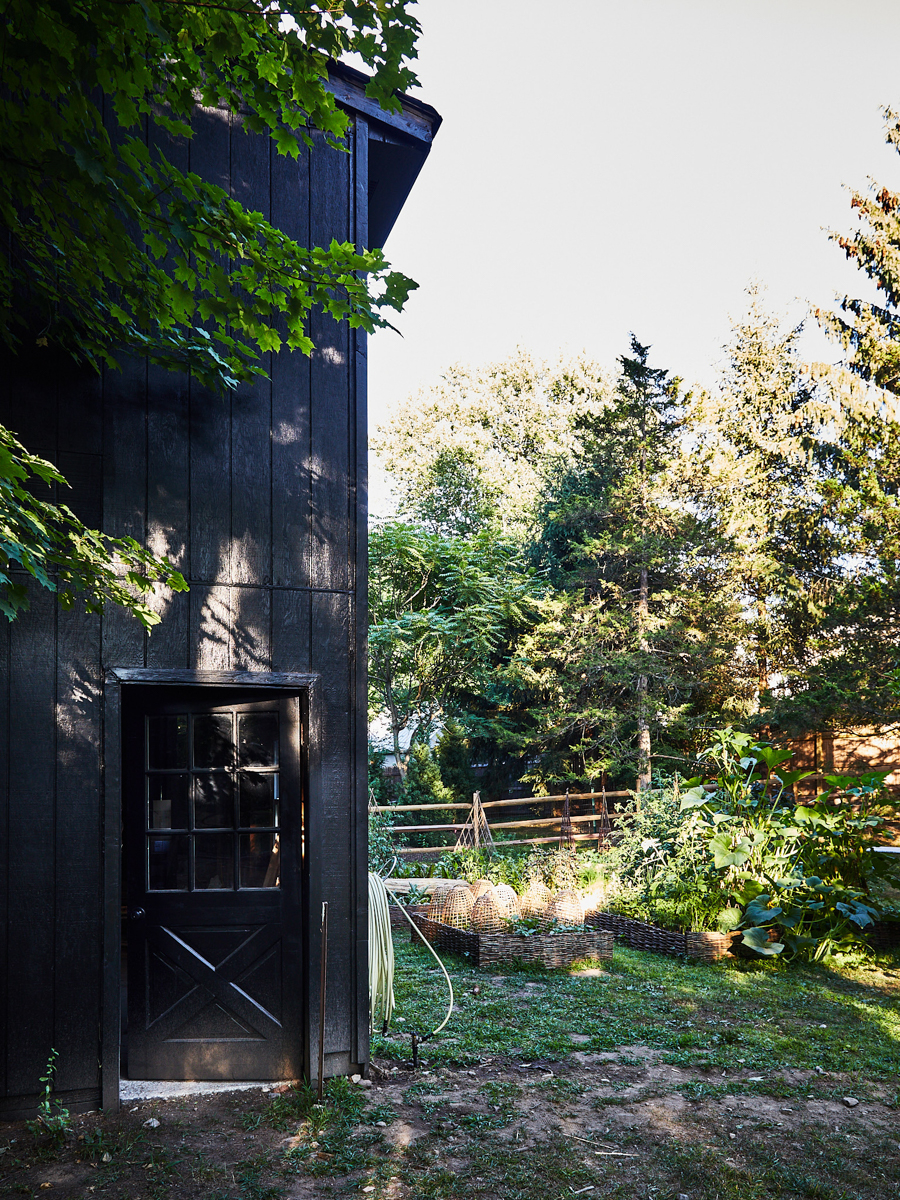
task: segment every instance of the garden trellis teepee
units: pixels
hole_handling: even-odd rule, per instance
[[[606,778],[605,771],[601,778],[601,819],[598,824],[597,831],[597,850],[601,851],[609,845],[612,829],[607,801]]]
[[[478,849],[485,849],[493,855],[495,847],[490,827],[481,802],[480,792],[476,791],[473,795],[473,801],[468,817],[459,834],[456,844],[455,849],[460,849],[471,847]]]

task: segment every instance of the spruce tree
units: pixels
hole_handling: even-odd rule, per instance
[[[579,450],[546,487],[533,554],[559,590],[544,602],[544,620],[521,639],[509,675],[533,699],[522,737],[543,755],[540,770],[561,780],[596,779],[602,771],[635,772],[639,791],[650,787],[652,740],[683,743],[711,707],[718,711],[733,702],[731,681],[738,607],[722,583],[722,545],[713,516],[704,511],[682,445],[684,404],[678,380],[649,363],[649,348],[632,337],[630,353],[620,359],[621,370],[612,401],[597,415],[579,421]]]
[[[696,398],[689,416],[699,442],[708,505],[717,511],[728,548],[728,568],[745,608],[744,648],[756,667],[756,707],[769,708],[773,684],[782,689],[808,654],[811,641],[841,574],[841,535],[823,507],[829,472],[828,436],[834,413],[828,393],[816,385],[802,367],[797,349],[801,326],[783,330],[778,320],[764,310],[759,289],[751,286],[749,312],[735,324],[719,389]]]

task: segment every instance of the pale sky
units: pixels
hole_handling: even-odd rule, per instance
[[[584,351],[612,371],[632,332],[654,348],[650,360],[691,382],[711,384],[732,317],[744,311],[744,288],[755,279],[767,286],[769,307],[800,321],[810,305],[830,306],[837,293],[870,294],[863,277],[828,240],[825,230],[851,231],[856,224],[845,185],[865,189],[869,176],[900,191],[900,157],[884,143],[882,106],[900,107],[900,4],[895,0],[421,0],[416,8],[423,30],[417,67],[422,87],[413,93],[438,108],[444,119],[429,158],[385,249],[392,263],[421,285],[396,323],[404,336],[381,330],[369,342],[370,427],[385,421],[391,405],[433,380],[452,362],[481,363],[505,357],[519,344],[542,358]],[[837,360],[837,351],[814,332],[805,344],[807,358]],[[387,492],[373,461],[372,511],[384,511]]]

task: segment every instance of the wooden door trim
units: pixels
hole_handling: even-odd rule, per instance
[[[106,684],[134,684],[167,686],[190,685],[231,686],[312,691],[321,676],[316,673],[282,672],[262,672],[178,669],[180,670],[116,668],[106,671]]]
[[[120,1023],[121,978],[121,915],[122,889],[120,854],[123,803],[122,778],[122,688],[133,686],[174,686],[223,687],[292,691],[301,695],[301,728],[307,728],[306,761],[307,807],[311,826],[318,829],[322,797],[320,757],[321,741],[321,720],[318,692],[319,674],[306,672],[266,672],[125,668],[110,668],[106,670],[103,703],[104,724],[101,751],[103,779],[103,941],[104,959],[101,1025],[101,1101],[104,1111],[118,1111],[119,1102],[121,1030]],[[321,903],[321,855],[304,855],[305,910],[314,912]],[[307,920],[302,922],[307,934],[304,957],[308,963],[310,953],[318,953],[317,931],[309,930]],[[305,1063],[309,1062],[308,1020],[304,1014],[301,1043]],[[311,998],[308,982],[304,986],[306,1012]]]

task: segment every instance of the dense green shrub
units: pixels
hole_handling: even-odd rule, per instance
[[[601,884],[605,891],[604,908],[675,930],[712,930],[732,928],[737,922],[728,893],[722,889],[721,880],[710,859],[704,838],[681,813],[678,781],[674,779],[642,795],[640,809],[618,824],[616,842],[582,874]]]
[[[810,804],[796,804],[789,787],[811,772],[791,772],[781,769],[791,754],[729,729],[717,733],[707,752],[707,760],[716,770],[716,788],[712,793],[698,782],[683,795],[679,806],[686,836],[702,839],[723,891],[743,908],[743,942],[759,954],[822,957],[860,942],[882,912],[872,895],[878,882],[896,869],[888,856],[873,852],[891,800],[877,772],[860,778],[827,776],[828,788]]]

